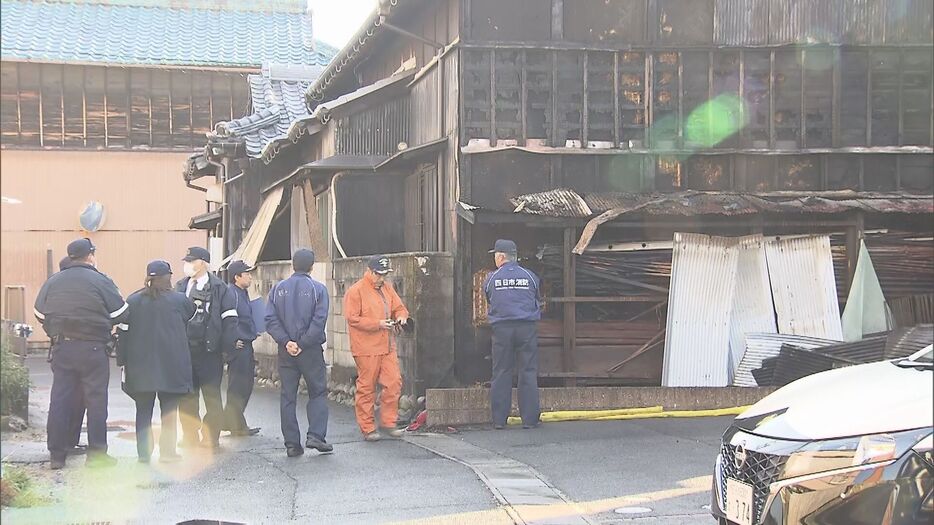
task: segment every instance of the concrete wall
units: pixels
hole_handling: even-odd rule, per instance
[[[206,244],[206,233],[186,227],[191,216],[205,212],[206,206],[203,193],[186,188],[181,179],[181,171],[188,153],[119,151],[57,151],[4,149],[0,158],[3,196],[18,199],[20,204],[0,203],[2,234],[0,244],[0,280],[3,286],[24,285],[25,291],[26,321],[36,328],[32,341],[48,340],[31,313],[36,294],[47,277],[47,250],[52,249],[53,271],[57,271],[59,260],[66,256],[66,244],[77,238],[88,235],[98,247],[98,267],[114,280],[125,296],[142,287],[146,264],[153,259],[168,260],[180,277],[181,260],[188,246]],[[105,221],[99,231],[91,233],[81,231],[78,215],[89,201],[101,202],[105,211]],[[16,314],[3,312],[4,317]]]
[[[539,388],[542,412],[573,410],[603,410],[660,406],[665,410],[701,410],[738,407],[754,404],[778,388],[773,387],[739,388],[735,387],[570,387],[566,388]],[[489,390],[485,388],[454,388],[450,389],[431,389],[427,391],[426,405],[428,413],[428,422],[429,427],[487,424],[491,422],[489,399]],[[518,416],[516,393],[513,389],[512,415]]]
[[[415,332],[410,335],[399,335],[397,345],[404,382],[403,393],[409,396],[419,395],[427,388],[441,386],[453,363],[453,259],[449,254],[431,253],[389,254],[395,271],[392,275],[393,284],[415,323]],[[332,309],[334,313],[330,331],[333,365],[332,380],[337,383],[349,383],[355,375],[355,368],[351,352],[347,326],[342,310],[344,293],[364,274],[367,257],[357,257],[333,261]]]

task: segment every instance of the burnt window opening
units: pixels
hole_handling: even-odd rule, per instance
[[[758,192],[771,191],[776,189],[775,176],[775,164],[776,158],[771,156],[749,155],[751,156],[743,156],[740,164],[742,167],[742,178],[745,183],[745,190],[752,192]]]
[[[712,139],[717,142],[712,147],[721,148],[734,148],[739,146],[739,134],[743,125],[743,110],[740,100],[740,71],[741,55],[739,51],[720,51],[713,54],[713,83],[711,87],[713,99],[720,102],[711,110],[718,112],[709,116],[714,135]]]
[[[900,157],[900,171],[899,175],[900,185],[900,189],[914,193],[931,194],[934,189],[934,155],[905,155]]]
[[[520,52],[504,50],[495,52],[495,92],[494,96],[495,104],[495,120],[496,124],[495,139],[519,139],[521,135],[521,73]]]
[[[581,194],[585,194],[595,192],[600,190],[597,180],[597,167],[598,157],[594,156],[572,155],[565,155],[562,159],[562,186],[573,190]]]
[[[680,78],[679,74],[680,54],[673,51],[654,53],[653,70],[653,91],[652,146],[659,149],[676,149],[679,137]]]
[[[279,207],[267,233],[266,240],[258,259],[259,262],[282,261],[291,259],[291,216],[289,203]],[[283,202],[288,203],[290,199],[287,197]]]
[[[244,75],[239,73],[199,72],[145,68],[129,68],[48,64],[3,63],[0,90],[2,109],[2,139],[4,146],[101,148],[120,149],[139,147],[192,149],[216,123],[247,114],[250,96]]]
[[[711,121],[710,107],[707,103],[710,99],[710,88],[708,80],[709,56],[706,51],[682,53],[683,70],[681,83],[683,91],[683,120],[684,148],[693,150],[705,148],[712,144],[710,127]]]
[[[524,65],[526,73],[526,128],[527,138],[542,139],[550,138],[551,133],[553,94],[552,54],[544,51],[526,51]]]
[[[869,62],[867,53],[863,51],[848,51],[844,50],[841,54],[840,67],[840,78],[841,82],[840,97],[840,119],[839,128],[841,146],[864,146],[868,144],[866,135],[867,125],[867,109],[869,73]]]
[[[439,251],[439,236],[441,216],[440,210],[443,206],[441,194],[441,183],[436,165],[426,165],[414,173],[405,177],[405,226],[404,230],[405,244],[405,251],[409,252],[418,251]]]
[[[873,50],[870,55],[871,81],[871,145],[876,146],[893,146],[898,144],[898,129],[899,55],[897,51],[891,50]]]
[[[570,52],[568,53],[559,53],[557,58],[557,82],[558,90],[556,97],[558,108],[558,131],[555,146],[564,146],[567,140],[582,140],[582,111],[584,99],[583,73],[584,53]]]
[[[897,189],[897,157],[894,155],[872,155],[863,158],[863,191],[893,191]]]
[[[614,95],[615,61],[613,53],[589,53],[587,57],[587,141],[613,142],[615,138],[615,110]]]
[[[795,190],[799,191],[808,190],[821,190],[821,160],[819,156],[810,155],[780,156],[776,162],[776,190]]]
[[[901,66],[901,93],[899,99],[902,104],[902,131],[901,144],[908,145],[926,145],[931,144],[931,113],[932,87],[932,67],[931,50],[908,50],[903,53]]]
[[[743,131],[744,139],[744,146],[757,149],[765,149],[769,147],[770,133],[770,63],[770,53],[766,51],[745,51],[744,56],[745,61],[744,80],[744,86],[745,126]]]
[[[491,108],[491,59],[489,51],[468,50],[464,52],[463,77],[463,99],[464,113],[463,118],[466,136],[468,138],[489,138],[492,115]]]
[[[687,177],[687,189],[713,191],[729,190],[732,186],[730,158],[726,156],[710,156],[696,155],[686,161]]]
[[[619,53],[619,78],[620,140],[624,143],[631,142],[634,147],[641,147],[645,146],[646,112],[647,103],[646,96],[646,70],[645,53],[629,51]]]
[[[642,0],[570,0],[563,3],[563,28],[565,41],[600,44],[644,42],[645,38],[645,12],[646,2]]]
[[[655,189],[659,191],[677,191],[683,189],[683,165],[680,158],[672,156],[660,156],[656,159],[655,178]]]
[[[860,190],[860,184],[861,160],[858,156],[849,155],[829,155],[826,160],[826,168],[827,174],[826,189],[831,190]]]
[[[805,143],[806,148],[827,148],[833,145],[832,131],[833,127],[833,111],[834,69],[835,57],[832,49],[805,49],[803,58],[804,69]]]
[[[802,74],[799,52],[795,51],[775,51],[775,71],[773,77],[773,91],[774,107],[772,116],[774,129],[774,147],[778,149],[797,149],[801,144],[801,116]]]

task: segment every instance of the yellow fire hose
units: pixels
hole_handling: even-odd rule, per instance
[[[542,422],[594,421],[626,420],[633,419],[688,417],[710,417],[730,415],[738,415],[750,407],[748,406],[733,407],[720,409],[696,410],[677,410],[665,411],[662,406],[605,410],[567,411],[542,412],[541,417]],[[519,417],[508,417],[508,425],[518,425],[522,423]]]

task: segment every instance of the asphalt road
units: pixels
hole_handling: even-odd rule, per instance
[[[132,402],[119,389],[119,373],[112,373],[109,425],[111,453],[122,459],[118,467],[104,471],[84,470],[80,458],[72,458],[67,469],[54,473],[47,472],[47,453],[39,434],[31,441],[4,434],[3,460],[24,463],[47,476],[44,485],[55,503],[32,509],[3,509],[3,523],[70,523],[96,521],[147,523],[175,523],[196,519],[221,520],[237,523],[294,523],[359,524],[416,521],[422,523],[513,523],[511,517],[467,463],[444,458],[407,441],[363,442],[349,408],[332,405],[328,439],[335,444],[335,454],[321,456],[312,452],[299,459],[286,458],[279,433],[278,392],[258,387],[246,413],[250,424],[264,428],[258,437],[234,439],[222,437],[223,453],[186,452],[185,464],[142,466],[135,461]],[[728,418],[550,423],[536,430],[466,430],[443,438],[459,440],[531,467],[535,475],[565,495],[593,524],[642,523],[677,525],[711,522],[704,505],[709,503],[710,475],[720,435],[729,423]],[[43,426],[51,375],[43,358],[29,359],[35,390],[31,393],[32,425]],[[560,517],[545,521],[560,524]]]

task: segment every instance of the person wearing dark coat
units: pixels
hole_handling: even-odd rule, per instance
[[[195,313],[187,323],[187,339],[191,356],[193,392],[183,398],[180,403],[181,423],[183,431],[182,447],[199,445],[215,450],[219,448],[219,436],[224,423],[224,411],[221,394],[221,386],[224,366],[223,355],[235,351],[238,316],[236,305],[236,296],[230,292],[226,284],[210,271],[210,253],[202,247],[191,247],[184,258],[186,277],[177,283],[176,291],[184,293],[196,306]],[[204,398],[205,410],[204,419],[200,417],[199,393]]]
[[[177,462],[180,458],[176,451],[178,411],[179,401],[193,390],[191,358],[187,334],[187,324],[195,312],[195,306],[184,294],[172,290],[170,265],[164,261],[152,261],[147,267],[147,275],[144,288],[131,295],[128,299],[130,313],[128,322],[117,327],[120,331],[119,354],[124,365],[124,389],[136,402],[136,436],[139,462],[149,463],[153,450],[152,417],[156,398],[158,397],[161,415],[160,462]]]
[[[226,428],[232,436],[242,437],[257,435],[261,428],[248,426],[244,413],[253,391],[255,376],[255,361],[253,343],[258,334],[254,320],[253,309],[247,290],[252,283],[252,274],[253,268],[241,260],[235,260],[228,265],[228,274],[230,283],[228,287],[229,291],[235,298],[237,314],[237,339],[234,349],[226,355],[228,379],[225,412]]]
[[[128,315],[128,306],[113,281],[96,269],[96,247],[90,239],[84,237],[69,244],[67,250],[71,263],[67,268],[51,276],[40,289],[34,305],[34,313],[52,342],[50,357],[53,377],[47,427],[47,444],[50,454],[50,468],[54,470],[64,468],[68,450],[73,448],[74,399],[78,392],[82,392],[87,408],[89,450],[86,464],[91,467],[110,467],[117,464],[117,460],[107,454],[107,438],[108,388],[110,365],[107,349],[112,337],[113,326],[124,322]]]
[[[85,454],[87,450],[87,446],[79,443],[86,412],[86,402],[85,404],[83,393],[79,391],[73,398],[73,411],[71,427],[72,441],[72,448],[68,450],[67,455],[78,455]],[[63,271],[71,266],[72,262],[71,258],[66,256],[59,263],[59,271]]]

